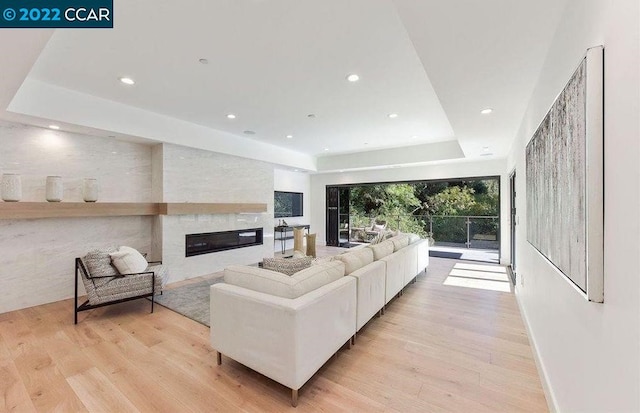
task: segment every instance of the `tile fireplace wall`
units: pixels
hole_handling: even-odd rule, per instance
[[[23,201],[44,202],[46,175],[61,175],[64,183],[64,202],[82,202],[82,180],[87,177],[97,178],[100,186],[99,202],[257,202],[269,204],[265,214],[227,214],[149,217],[60,218],[21,220],[0,220],[0,289],[0,313],[73,297],[73,258],[84,255],[89,249],[112,245],[128,245],[150,253],[151,258],[162,258],[170,268],[171,282],[217,271],[230,264],[255,262],[273,254],[273,166],[267,163],[200,150],[162,144],[153,146],[32,127],[0,121],[0,173],[17,173],[21,175],[23,186]],[[185,234],[190,233],[261,227],[265,228],[264,245],[185,258]]]
[[[273,200],[274,174],[272,165],[264,162],[169,144],[164,144],[153,147],[154,166],[161,159],[162,168],[154,168],[153,187],[154,196],[158,202],[190,202],[267,203],[267,213],[255,214],[230,214],[163,216],[156,220],[154,226],[154,255],[160,255],[168,266],[179,270],[171,270],[170,281],[175,281],[216,272],[231,264],[249,264],[261,261],[263,257],[273,256]],[[264,227],[264,241],[262,245],[189,257],[185,257],[185,234],[255,228]]]

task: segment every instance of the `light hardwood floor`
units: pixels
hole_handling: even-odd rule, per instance
[[[0,315],[0,411],[32,412],[68,412],[83,411],[106,412],[229,412],[233,411],[416,412],[545,412],[547,408],[527,337],[513,293],[443,285],[456,261],[432,258],[428,271],[407,287],[404,294],[390,303],[384,316],[374,319],[359,332],[355,347],[339,351],[301,390],[297,409],[290,407],[290,390],[225,357],[222,366],[216,366],[216,352],[209,346],[209,328],[160,306],[151,315],[149,301],[141,300],[81,313],[79,325],[74,325],[71,299]],[[477,273],[480,278],[501,278],[500,273],[462,270],[465,280],[474,281]]]

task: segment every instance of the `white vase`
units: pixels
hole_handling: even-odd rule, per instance
[[[9,202],[16,202],[20,200],[22,196],[22,191],[21,178],[19,174],[3,174],[1,184],[1,196],[4,201]]]
[[[49,202],[58,202],[62,201],[63,195],[63,186],[62,177],[58,176],[47,176],[46,181],[46,200]]]
[[[98,193],[99,189],[97,179],[93,178],[85,178],[83,186],[83,198],[85,202],[96,202],[98,198]]]

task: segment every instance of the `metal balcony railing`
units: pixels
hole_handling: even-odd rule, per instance
[[[423,237],[432,237],[436,246],[465,247],[471,249],[499,249],[499,216],[417,215],[402,215],[367,217],[343,214],[339,216],[340,222],[340,238],[342,242],[369,242],[377,235],[382,225],[386,229],[417,233]],[[374,221],[379,227],[374,227]]]

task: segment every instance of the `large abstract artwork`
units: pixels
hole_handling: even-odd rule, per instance
[[[603,47],[591,48],[565,87],[556,99],[527,146],[526,151],[527,231],[528,242],[547,259],[582,293],[591,301],[603,302],[603,294]]]

